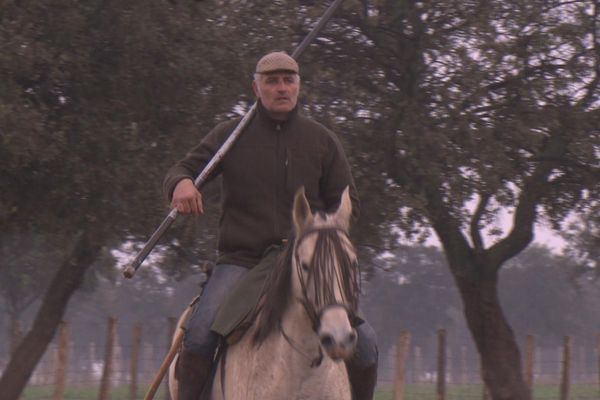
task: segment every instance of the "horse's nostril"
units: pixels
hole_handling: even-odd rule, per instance
[[[323,347],[328,348],[332,347],[334,344],[334,340],[332,336],[330,335],[325,335],[321,337],[321,343]]]
[[[356,332],[351,332],[348,337],[348,342],[352,344],[356,342],[357,338],[357,336]]]

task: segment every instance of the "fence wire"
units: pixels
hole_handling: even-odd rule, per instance
[[[174,320],[170,319],[161,332],[153,328],[146,333],[139,325],[122,323],[100,343],[96,341],[81,343],[76,335],[72,335],[66,349],[66,356],[61,358],[58,337],[49,347],[33,373],[21,400],[85,400],[98,399],[106,363],[110,363],[110,373],[106,399],[143,399],[146,391],[156,374],[169,348],[169,339]],[[399,365],[397,348],[393,347],[380,356],[376,400],[389,400],[397,398],[404,400],[453,400],[488,399],[482,382],[479,358],[473,346],[445,347],[443,379],[439,379],[440,361],[438,350],[439,342],[433,341],[430,346],[408,345],[403,366]],[[568,384],[568,400],[600,400],[600,360],[597,349],[573,346],[567,363],[564,358],[564,345],[559,343],[553,348],[535,348],[533,355],[533,400],[563,400],[561,393]],[[399,366],[405,372],[402,381],[402,396],[394,397],[394,391],[399,385],[397,374]],[[10,357],[7,351],[0,351],[0,373],[5,368]],[[169,399],[164,381],[157,393],[156,399]],[[565,382],[565,368],[568,364],[569,368]],[[106,347],[112,342],[112,350]],[[440,395],[440,384],[444,390]]]

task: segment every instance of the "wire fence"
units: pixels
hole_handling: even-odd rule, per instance
[[[113,318],[108,318],[102,344],[96,341],[82,342],[74,333],[78,328],[64,322],[35,370],[21,400],[82,400],[143,399],[169,348],[169,341],[175,326],[175,320],[169,317],[162,330],[151,327],[145,330],[141,323],[119,323]],[[448,346],[446,330],[439,330],[430,344],[425,346],[413,344],[409,332],[401,332],[397,344],[380,356],[379,376],[376,400],[449,400],[490,399],[481,379],[480,359],[473,345]],[[523,361],[525,380],[530,387],[535,400],[600,400],[600,360],[598,347],[577,346],[570,336],[552,348],[536,346],[534,336],[529,335],[523,350]],[[9,361],[8,351],[0,351],[0,373]],[[163,381],[155,398],[168,400],[169,396]]]

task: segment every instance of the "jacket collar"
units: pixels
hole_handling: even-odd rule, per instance
[[[280,120],[274,119],[269,115],[267,111],[264,107],[259,99],[257,102],[257,112],[258,116],[261,121],[269,126],[274,127],[282,127],[287,125],[295,119],[299,113],[299,107],[297,103],[294,108],[288,115],[285,120]]]

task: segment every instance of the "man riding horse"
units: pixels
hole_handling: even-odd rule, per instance
[[[359,202],[348,162],[338,138],[324,126],[301,114],[297,102],[300,86],[299,67],[295,60],[284,52],[271,52],[258,60],[252,86],[257,99],[257,113],[209,179],[222,174],[222,204],[219,228],[217,265],[188,321],[176,371],[179,388],[179,400],[198,400],[209,376],[220,337],[229,334],[253,309],[263,283],[291,228],[290,216],[295,192],[303,186],[310,206],[315,212],[336,210],[343,190],[349,185],[354,220],[358,217]],[[194,148],[168,171],[164,183],[165,192],[179,213],[198,215],[203,213],[203,197],[194,184],[194,179],[210,160],[241,119],[237,118],[218,125]],[[357,327],[358,341],[355,354],[346,364],[354,400],[372,399],[376,382],[378,353],[375,334],[368,322],[364,321]]]

